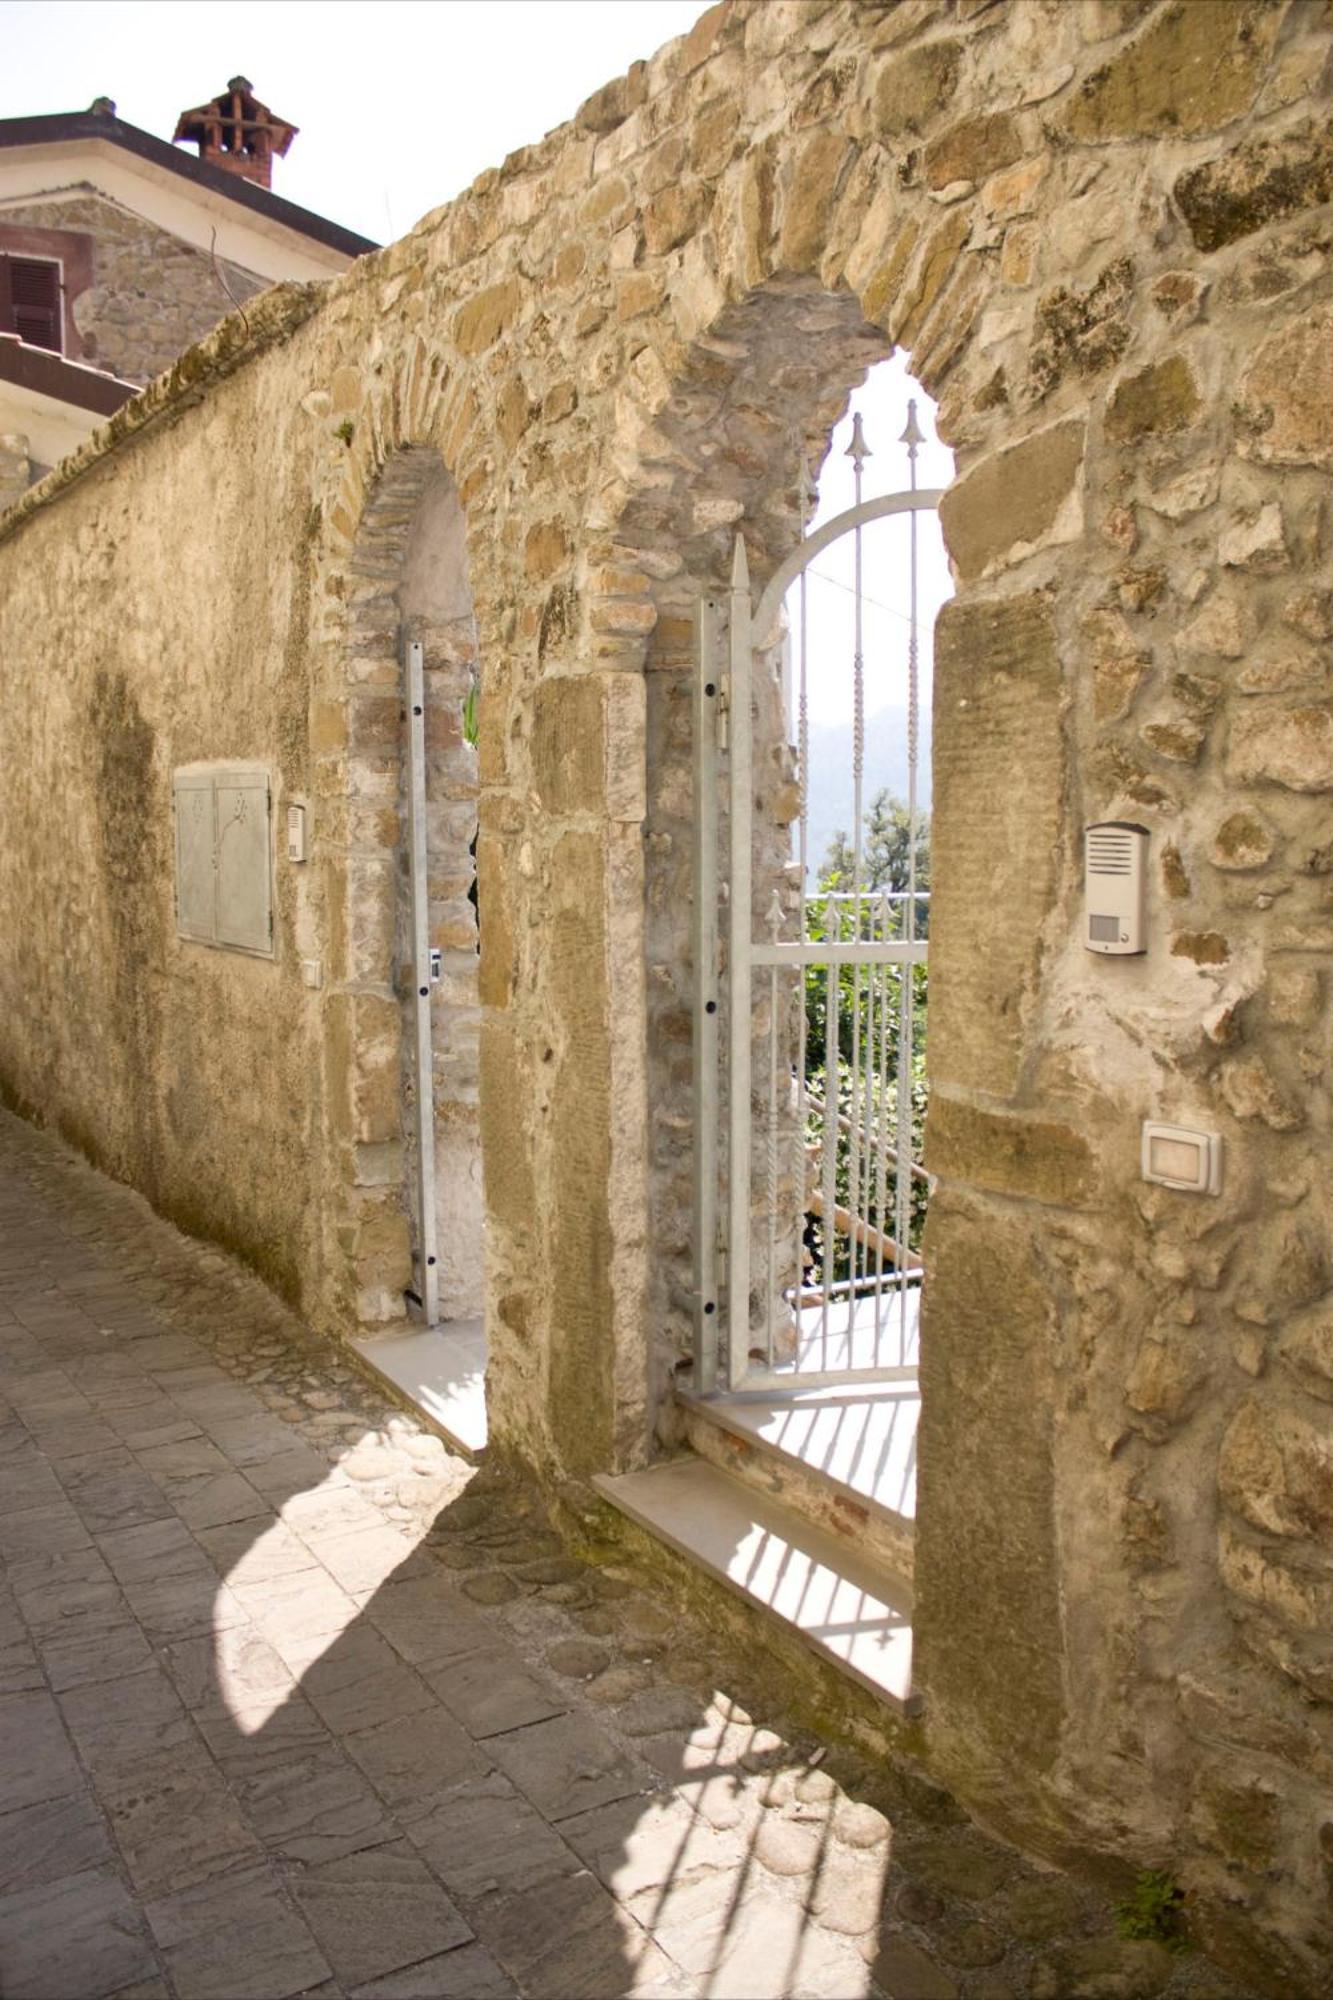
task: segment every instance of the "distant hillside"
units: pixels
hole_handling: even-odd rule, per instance
[[[836,833],[852,834],[852,728],[850,723],[810,728],[809,821],[808,852],[813,872],[817,872]],[[877,790],[886,788],[905,801],[907,796],[907,719],[904,707],[885,707],[867,717],[863,802],[867,806]],[[928,703],[923,703],[919,734],[917,795],[920,808],[929,810],[931,802],[931,715]]]

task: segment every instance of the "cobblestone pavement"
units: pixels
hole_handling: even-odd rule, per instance
[[[745,1713],[711,1642],[621,1574],[569,1558],[525,1492],[454,1459],[224,1257],[187,1240],[46,1137],[0,1112],[0,1983],[5,1999],[274,2000],[305,1993],[365,2000],[505,1996],[893,1996],[893,2000],[1057,2000],[1234,1993],[1198,1956],[1118,1941],[1098,1900],[984,1838],[940,1795],[879,1770],[843,1789],[808,1739]]]

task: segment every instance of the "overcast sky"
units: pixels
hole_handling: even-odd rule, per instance
[[[274,191],[379,242],[404,233],[425,212],[456,194],[485,169],[567,119],[595,89],[694,24],[708,0],[0,0],[0,118],[83,109],[98,95],[114,98],[121,117],[170,141],[179,112],[210,100],[236,73],[248,76],[262,102],[300,128],[288,158],[275,164]]]

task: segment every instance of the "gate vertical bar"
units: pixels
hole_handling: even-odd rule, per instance
[[[410,641],[406,649],[408,781],[408,819],[414,996],[418,1234],[420,1299],[426,1326],[435,1326],[439,1318],[434,1122],[425,757],[424,648],[420,641]]]
[[[896,1234],[899,1302],[899,1365],[906,1365],[908,1337],[908,1266],[910,1226],[913,1125],[912,1087],[914,1046],[915,974],[911,963],[901,968],[896,1125]],[[917,933],[917,829],[919,698],[919,560],[917,515],[914,508],[909,515],[908,758],[908,890],[904,936],[913,943]],[[907,424],[900,440],[908,448],[910,492],[917,491],[917,452],[923,436],[917,421],[915,399],[909,399]]]
[[[696,668],[693,710],[694,771],[693,914],[693,1123],[695,1148],[693,1208],[694,1386],[697,1393],[712,1393],[717,1386],[719,1322],[717,1313],[719,1053],[717,956],[718,904],[718,679],[719,603],[708,596],[699,602],[696,630]]]
[[[750,1343],[751,1183],[752,1135],[751,1081],[752,1041],[751,951],[752,947],[752,816],[753,812],[751,603],[747,556],[742,536],[736,537],[729,601],[729,688],[728,693],[730,886],[728,983],[729,1015],[729,1108],[727,1277],[729,1386],[738,1389],[745,1379]]]

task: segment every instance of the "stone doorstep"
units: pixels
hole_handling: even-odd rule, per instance
[[[812,1651],[860,1683],[899,1715],[910,1716],[920,1708],[920,1697],[912,1687],[911,1586],[771,1497],[693,1455],[620,1476],[596,1475],[592,1484],[610,1504],[681,1555],[705,1569],[745,1601],[795,1632]]]
[[[859,1557],[910,1583],[914,1569],[915,1523],[915,1448],[920,1399],[916,1386],[900,1384],[858,1384],[759,1394],[701,1396],[678,1386],[676,1393],[688,1442],[698,1455],[782,1502],[818,1529],[844,1539]]]
[[[355,1364],[371,1377],[375,1385],[442,1439],[451,1451],[474,1465],[484,1454],[488,1438],[485,1384],[486,1344],[481,1320],[470,1320],[355,1337],[347,1345]]]

